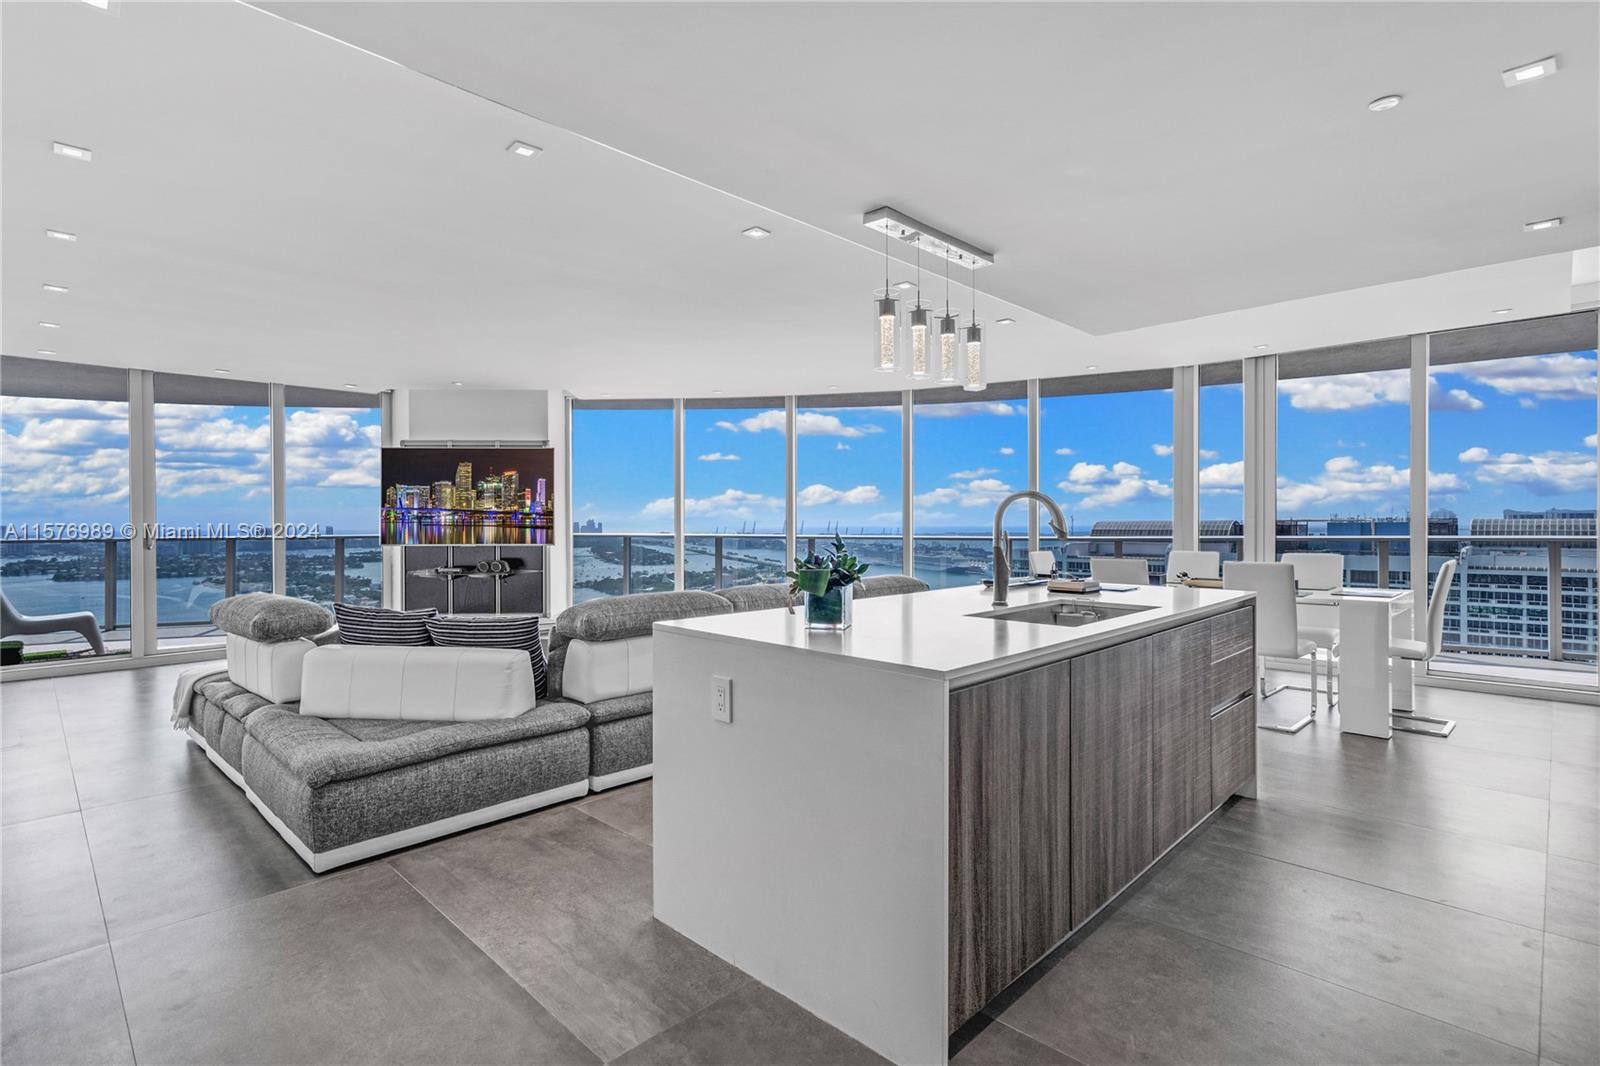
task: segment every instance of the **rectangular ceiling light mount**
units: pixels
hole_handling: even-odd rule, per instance
[[[1552,55],[1539,60],[1502,71],[1502,79],[1506,87],[1514,87],[1549,77],[1560,70],[1560,59],[1558,55]]]
[[[995,258],[993,254],[923,223],[888,206],[884,206],[865,213],[862,223],[868,228],[955,264],[973,270],[994,264]]]
[[[90,149],[61,142],[53,142],[53,150],[55,154],[74,159],[87,162],[92,160],[92,153]]]

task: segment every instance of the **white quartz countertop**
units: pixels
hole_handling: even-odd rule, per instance
[[[763,646],[800,653],[842,657],[891,670],[944,679],[954,685],[968,684],[1106,647],[1246,604],[1254,594],[1240,591],[1151,586],[1086,595],[1051,593],[1042,585],[1011,588],[1007,611],[1045,602],[1151,608],[1075,627],[977,616],[992,611],[992,590],[976,586],[856,600],[853,627],[843,632],[807,631],[802,608],[758,611],[656,623],[657,630],[681,631],[728,643]]]

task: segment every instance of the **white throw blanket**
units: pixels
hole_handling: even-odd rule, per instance
[[[196,687],[203,682],[228,676],[228,669],[225,663],[220,665],[214,662],[208,662],[188,669],[179,675],[174,695],[173,710],[171,720],[175,730],[187,730],[191,722],[190,708],[194,697]]]

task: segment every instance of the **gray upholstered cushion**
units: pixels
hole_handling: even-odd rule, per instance
[[[242,767],[242,747],[246,719],[264,708],[277,706],[267,699],[238,685],[225,677],[203,683],[197,687],[191,714],[191,724],[216,754],[237,770]]]
[[[574,639],[605,641],[650,634],[654,622],[729,613],[734,609],[728,601],[715,593],[695,591],[635,594],[591,601],[568,608],[558,616],[551,636],[547,662],[548,691],[552,695],[563,694],[563,677],[568,644]]]
[[[732,587],[719,590],[718,594],[731,603],[736,612],[741,612],[788,607],[793,602],[785,584],[752,584]]]
[[[222,599],[212,606],[209,614],[210,622],[224,632],[266,643],[288,641],[314,637],[328,630],[333,624],[333,617],[326,609],[309,601],[262,592],[253,592]]]
[[[590,713],[592,723],[600,723],[651,714],[653,705],[653,692],[643,692],[614,698],[596,701],[585,705]]]
[[[433,760],[457,753],[583,727],[589,720],[589,713],[582,705],[563,701],[544,702],[519,717],[471,722],[431,722],[361,719],[323,720],[280,708],[268,708],[251,715],[245,724],[249,739],[270,751],[285,771],[312,788]]]
[[[598,777],[652,763],[653,725],[651,716],[641,716],[594,724],[590,730],[590,775]]]
[[[868,576],[861,581],[854,594],[858,598],[868,598],[891,595],[897,595],[927,591],[931,588],[927,583],[913,577],[902,575],[889,574],[885,575]]]
[[[605,641],[650,634],[655,622],[729,613],[733,610],[730,603],[715,593],[699,591],[646,593],[592,600],[569,608],[557,616],[555,632],[574,640]]]

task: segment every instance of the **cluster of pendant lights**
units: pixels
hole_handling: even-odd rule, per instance
[[[921,381],[933,379],[944,385],[959,385],[966,391],[983,391],[986,387],[983,359],[983,332],[976,315],[976,290],[974,286],[971,324],[963,331],[949,303],[949,259],[945,258],[945,281],[946,295],[944,312],[937,320],[938,336],[937,377],[931,364],[930,336],[935,312],[921,300],[920,243],[917,248],[916,299],[906,318],[909,353],[906,368],[911,379]],[[879,322],[878,343],[875,370],[892,374],[901,368],[899,301],[889,283],[889,235],[885,233],[885,282],[883,294],[876,302]]]

